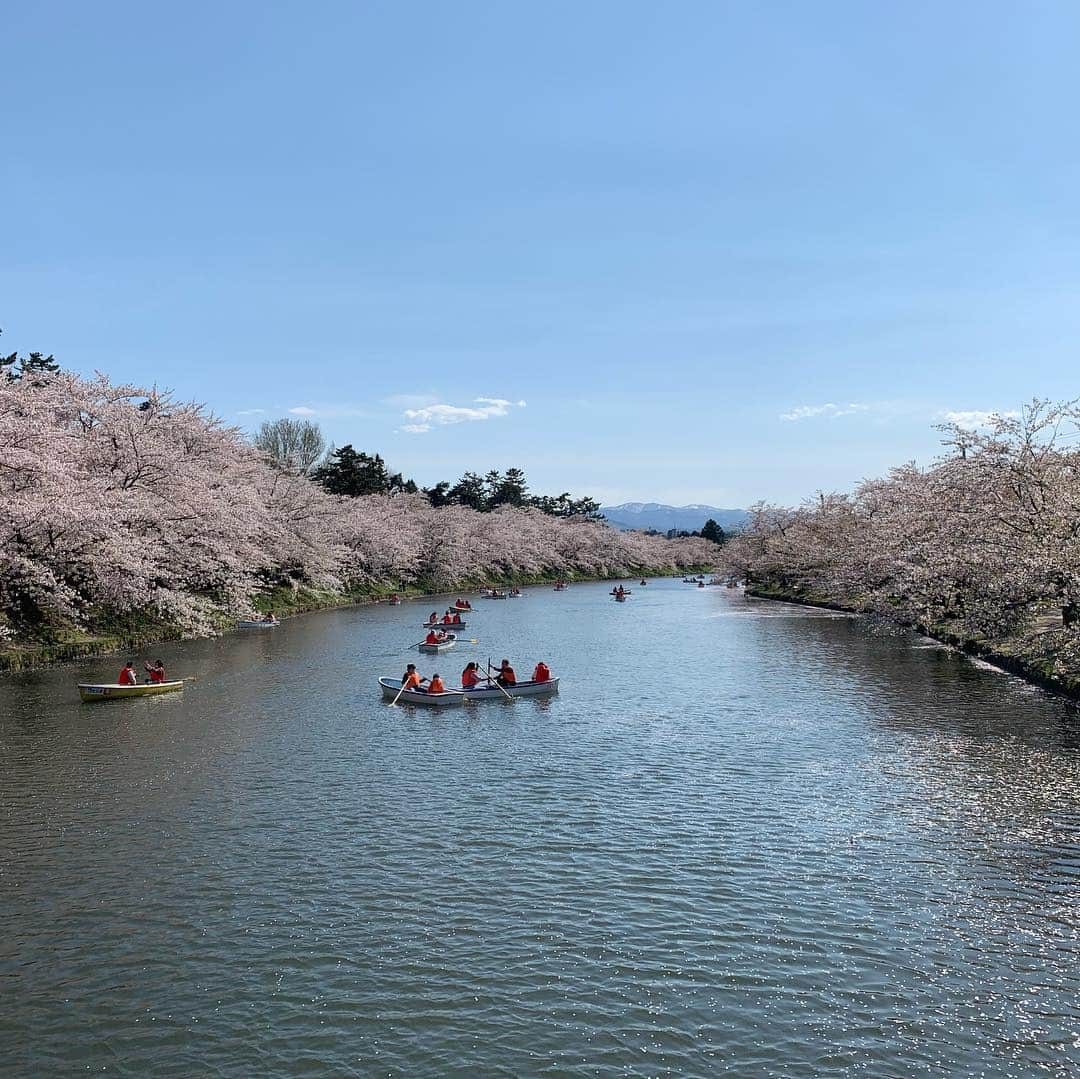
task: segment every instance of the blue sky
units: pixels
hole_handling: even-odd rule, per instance
[[[377,451],[423,484],[490,467],[524,466],[536,490],[590,493],[607,502],[633,499],[743,506],[758,498],[791,501],[936,452],[934,425],[946,412],[1011,409],[1033,396],[1076,396],[1079,145],[1076,116],[1080,9],[1071,3],[562,3],[103,3],[9,7],[0,44],[6,83],[0,159],[0,318],[6,349],[53,351],[68,368],[171,387],[246,428],[282,414],[312,415],[334,441]]]

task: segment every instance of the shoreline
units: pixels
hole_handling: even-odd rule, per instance
[[[994,644],[963,637],[942,627],[934,627],[898,619],[888,619],[878,616],[891,623],[914,631],[963,655],[979,659],[1005,672],[1071,701],[1080,701],[1080,678],[1069,677],[1047,668],[1047,659],[1011,653]],[[743,595],[755,598],[829,610],[865,617],[874,617],[873,613],[832,601],[825,597],[807,596],[774,587],[769,588],[746,586]],[[1019,647],[1023,641],[1019,638],[1013,638]]]
[[[0,644],[0,676],[60,666],[82,660],[116,655],[127,651],[136,652],[160,643],[200,639],[240,632],[235,618],[222,622],[216,633],[193,636],[163,622],[133,616],[126,629],[120,625],[115,632],[89,632],[69,628],[66,640]],[[257,598],[254,609],[263,613],[271,610],[281,619],[321,611],[385,603],[389,596],[396,594],[404,601],[472,594],[485,586],[472,580],[453,589],[436,591],[413,588],[377,588],[340,593],[278,587]],[[709,566],[675,570],[655,568],[637,573],[589,577],[554,574],[488,578],[487,583],[500,587],[535,587],[566,579],[572,584],[619,580],[635,577],[665,577],[674,573],[711,572]]]

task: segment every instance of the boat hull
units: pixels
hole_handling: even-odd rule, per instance
[[[401,702],[439,708],[459,706],[463,704],[466,695],[458,690],[451,690],[441,694],[430,694],[413,691],[405,691],[398,697],[401,686],[401,682],[391,678],[380,678],[379,682],[384,699],[393,702],[396,697]]]
[[[426,622],[421,624],[421,628],[429,630],[432,629],[450,632],[465,628],[467,624],[465,621],[451,623],[446,623],[438,622],[434,623]]]
[[[236,627],[240,629],[252,630],[279,628],[280,622],[276,621],[272,622],[267,622],[260,620],[239,620]]]
[[[424,642],[417,645],[419,652],[427,654],[439,654],[453,649],[457,642],[456,637],[446,641],[432,644]]]
[[[162,683],[149,683],[131,686],[116,684],[77,684],[81,700],[86,703],[155,695],[183,690],[184,681],[171,681]]]
[[[544,683],[530,682],[523,682],[511,687],[506,687],[506,693],[515,698],[520,697],[550,696],[558,692],[559,678],[553,678]],[[499,699],[505,700],[506,696],[500,688],[494,685],[485,685],[481,687],[473,687],[463,692],[468,701],[479,701]]]

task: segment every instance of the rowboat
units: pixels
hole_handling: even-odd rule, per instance
[[[484,592],[484,598],[495,599],[507,599],[507,594],[503,592],[493,591]]]
[[[262,629],[277,628],[281,623],[277,620],[270,621],[250,619],[243,619],[238,621],[237,626],[240,629]]]
[[[613,596],[616,602],[625,602],[628,594],[614,593]]]
[[[449,690],[440,694],[433,694],[411,690],[401,691],[401,681],[393,678],[383,677],[378,680],[382,691],[383,698],[392,702],[397,698],[401,702],[437,707],[459,706],[464,702],[465,694],[459,690]]]
[[[436,643],[421,642],[417,647],[420,652],[430,654],[439,654],[455,647],[457,640],[456,635],[449,634],[446,640]]]
[[[464,603],[459,603],[455,602],[454,607],[456,610],[463,611],[472,611],[471,605]]]
[[[621,595],[628,595],[632,594],[632,590],[626,589],[620,590],[613,590],[609,593],[614,596]]]
[[[520,682],[513,686],[505,687],[505,693],[513,697],[544,696],[558,693],[559,678],[552,678],[546,682],[536,682],[530,681]],[[465,691],[464,695],[468,701],[481,701],[499,699],[505,699],[504,692],[499,686],[492,684],[482,685],[478,684]]]
[[[464,621],[446,623],[438,621],[436,622],[425,622],[421,624],[422,628],[427,629],[435,629],[452,630],[465,627],[468,624]]]
[[[82,702],[94,702],[134,697],[147,696],[182,690],[184,684],[182,680],[159,683],[148,683],[136,685],[104,684],[77,684]]]

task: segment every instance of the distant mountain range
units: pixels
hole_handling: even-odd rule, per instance
[[[714,519],[726,532],[740,528],[749,519],[746,511],[739,509],[726,509],[697,504],[678,507],[656,503],[632,502],[601,508],[601,512],[611,525],[621,530],[652,529],[663,532],[673,529],[688,531],[699,531],[708,519]]]

